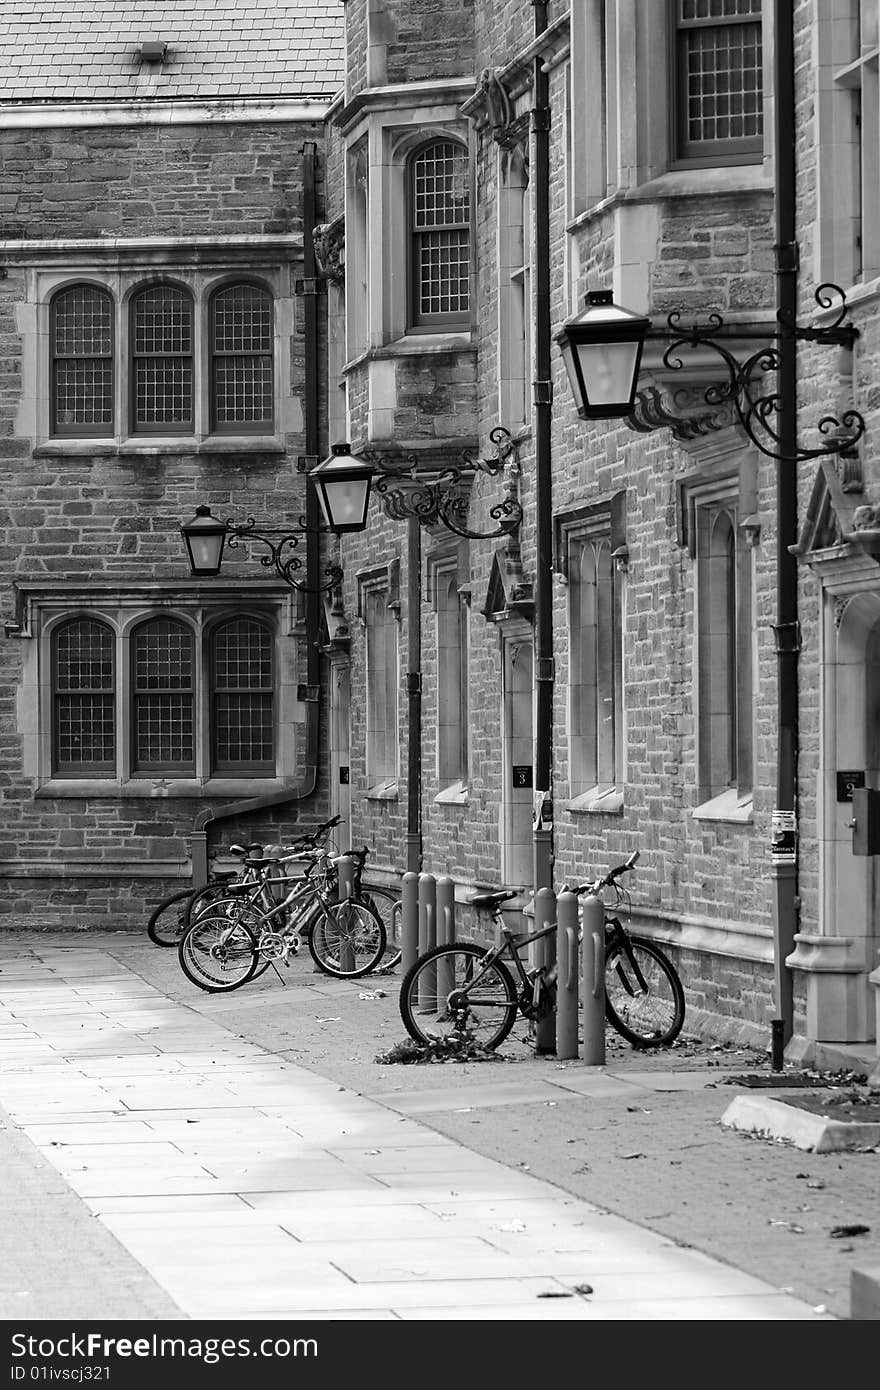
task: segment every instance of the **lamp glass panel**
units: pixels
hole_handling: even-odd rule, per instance
[[[369,478],[358,478],[321,481],[317,491],[327,524],[332,529],[354,529],[362,527],[365,521],[366,497],[369,486]]]
[[[194,573],[215,573],[219,568],[224,539],[222,534],[202,536],[190,534],[187,538],[191,559],[191,565]]]
[[[623,341],[614,343],[593,343],[578,345],[577,352],[586,392],[586,405],[595,408],[609,407],[616,404],[627,405],[631,399],[639,343],[635,341]],[[577,388],[572,380],[573,389]]]

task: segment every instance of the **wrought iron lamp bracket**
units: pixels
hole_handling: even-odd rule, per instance
[[[519,466],[517,447],[509,431],[502,426],[497,426],[489,433],[494,452],[487,458],[476,457],[469,451],[463,451],[461,461],[446,464],[432,479],[418,473],[419,457],[413,452],[406,456],[407,468],[388,467],[376,453],[367,452],[363,456],[377,468],[375,488],[386,515],[399,521],[413,516],[425,527],[439,524],[460,537],[468,539],[491,540],[512,534],[521,525],[522,509],[518,494]],[[468,507],[466,483],[476,471],[493,477],[506,472],[507,480],[503,498],[488,510],[497,525],[495,530],[484,532],[473,530],[465,525]]]
[[[852,349],[859,330],[844,321],[847,310],[845,291],[828,281],[817,288],[814,297],[819,308],[827,310],[838,303],[835,317],[830,324],[812,327],[799,325],[781,310],[777,315],[778,330],[764,335],[772,340],[741,361],[724,341],[756,336],[725,328],[723,317],[717,313],[710,314],[706,323],[683,327],[679,310],[667,316],[667,326],[672,340],[663,352],[663,365],[670,370],[684,369],[683,350],[705,348],[715,354],[723,367],[727,379],[710,386],[704,393],[705,402],[713,407],[730,403],[750,440],[765,455],[779,462],[800,462],[837,455],[853,450],[867,429],[863,416],[854,409],[844,411],[839,418],[828,413],[819,420],[816,429],[823,442],[812,447],[795,446],[794,451],[785,451],[773,421],[781,405],[778,391],[759,395],[755,388],[766,373],[778,371],[781,353],[772,341],[793,340]]]
[[[242,522],[236,522],[231,519],[225,521],[227,542],[230,549],[244,546],[247,541],[255,540],[267,547],[267,553],[259,556],[260,564],[267,569],[272,569],[286,584],[304,594],[314,593],[331,594],[342,582],[343,572],[339,564],[329,563],[324,567],[325,582],[315,588],[311,588],[295,577],[297,571],[302,570],[304,562],[296,552],[300,537],[305,534],[327,534],[321,530],[307,527],[305,517],[297,518],[297,529],[293,532],[284,532],[258,526],[254,517]]]

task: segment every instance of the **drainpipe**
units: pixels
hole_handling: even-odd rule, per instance
[[[797,558],[791,551],[797,541],[797,344],[793,335],[780,338],[777,381],[780,452],[786,457],[776,464],[777,556],[776,620],[773,626],[777,658],[777,697],[778,723],[776,805],[773,817],[772,874],[774,891],[773,922],[775,1005],[784,1047],[793,1033],[793,978],[784,960],[794,950],[799,908],[797,852],[798,661],[800,643]],[[774,0],[774,124],[777,308],[782,321],[796,322],[798,255],[796,217],[794,22],[791,0]]]
[[[542,57],[536,54],[533,71],[533,100],[531,115],[535,233],[534,284],[534,327],[535,379],[532,387],[535,437],[535,516],[536,538],[535,609],[535,710],[534,793],[543,793],[544,807],[533,832],[533,891],[553,887],[552,798],[552,736],[554,673],[552,618],[552,542],[553,538],[551,449],[552,388],[551,375],[550,295],[549,80]],[[547,4],[540,0],[533,0],[536,39],[548,28]]]
[[[319,650],[317,644],[320,629],[321,594],[312,592],[304,595],[306,626],[305,739],[304,762],[301,779],[295,786],[259,797],[236,801],[216,808],[208,807],[196,816],[190,838],[190,853],[194,886],[202,886],[208,879],[208,845],[209,827],[212,823],[308,799],[316,789],[319,740],[321,675]],[[317,301],[318,287],[312,233],[316,222],[315,168],[316,142],[306,142],[303,147],[303,237],[304,403],[306,453],[313,456],[319,453],[318,330]],[[320,580],[319,540],[315,532],[319,524],[318,504],[313,488],[306,487],[305,514],[310,533],[306,536],[306,584],[310,590],[317,590]]]
[[[408,659],[407,682],[408,716],[407,817],[407,872],[420,873],[422,864],[421,785],[422,695],[421,656],[421,525],[418,517],[410,516],[407,523],[407,569]]]

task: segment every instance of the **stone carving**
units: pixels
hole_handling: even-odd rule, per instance
[[[319,223],[314,227],[312,237],[314,253],[319,273],[334,284],[343,285],[345,276],[344,259],[344,247],[345,235],[344,218],[341,216],[328,223]]]

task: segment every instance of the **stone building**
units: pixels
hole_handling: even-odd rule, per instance
[[[350,812],[353,842],[368,841],[388,866],[452,874],[465,928],[469,894],[500,882],[519,889],[511,915],[526,911],[536,886],[582,879],[639,849],[631,920],[673,954],[687,987],[689,1026],[770,1045],[772,1018],[781,1016],[790,1054],[819,1059],[834,1045],[875,1052],[878,945],[875,859],[852,845],[859,786],[880,787],[876,730],[880,575],[869,523],[880,494],[872,452],[876,347],[877,0],[783,6],[793,20],[795,100],[775,89],[783,42],[770,0],[345,0],[345,86],[329,112],[328,199],[329,432],[389,474],[375,488],[368,529],[342,542],[345,582],[330,641],[334,805]],[[664,356],[675,335],[668,323],[724,319],[716,337],[741,360],[778,342],[779,283],[796,274],[794,251],[778,247],[788,143],[796,154],[797,321],[814,328],[834,322],[840,299],[813,300],[818,284],[834,280],[847,292],[856,344],[799,343],[796,354],[801,434],[820,450],[819,419],[861,410],[868,428],[857,449],[780,463],[751,440],[734,408],[722,359],[710,343]],[[555,336],[595,289],[651,320],[633,412],[624,420],[580,419]],[[752,395],[771,395],[775,381],[756,358]],[[431,487],[457,478],[445,517]]]
[[[0,13],[0,445],[4,640],[0,640],[0,925],[144,927],[147,905],[231,838],[279,836],[302,817],[312,826],[327,813],[326,777],[320,770],[326,715],[318,639],[322,608],[256,562],[267,552],[256,543],[231,552],[216,580],[191,578],[178,529],[204,503],[219,517],[283,525],[306,512],[304,476],[296,461],[324,450],[323,316],[312,263],[311,226],[324,216],[324,116],[342,75],[342,13],[334,0],[171,6],[154,2],[17,5],[3,0]],[[299,537],[303,575],[315,571],[312,547]]]

